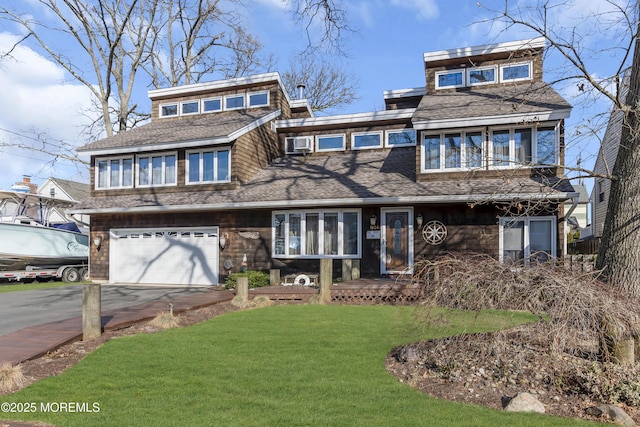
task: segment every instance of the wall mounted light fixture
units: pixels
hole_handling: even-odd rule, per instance
[[[422,214],[418,214],[416,217],[416,223],[418,228],[422,228],[423,223],[424,219],[423,215]]]
[[[100,249],[102,242],[102,236],[100,233],[93,238],[93,243],[97,250],[101,250]]]
[[[219,238],[219,244],[221,249],[224,249],[227,243],[228,237],[229,237],[228,233],[223,233]]]
[[[372,216],[371,214],[370,220],[370,224],[371,226],[375,226],[377,222],[377,217],[374,213]]]

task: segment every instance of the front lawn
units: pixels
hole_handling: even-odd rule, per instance
[[[0,293],[33,290],[49,288],[67,286],[72,286],[81,285],[88,282],[73,282],[51,281],[46,282],[24,283],[20,282],[16,282],[0,283]]]
[[[444,325],[435,329],[417,327],[411,307],[312,305],[281,305],[267,308],[230,313],[187,328],[170,330],[159,333],[118,338],[107,343],[64,374],[37,383],[13,395],[0,397],[0,402],[34,403],[39,411],[31,414],[2,413],[0,417],[39,420],[61,426],[378,426],[415,426],[462,425],[485,426],[540,426],[594,425],[577,421],[532,414],[511,414],[486,408],[443,401],[429,397],[401,383],[385,370],[385,357],[394,346],[424,338],[500,328],[532,320],[524,314],[484,313],[474,321],[473,315],[452,311],[443,312]],[[94,410],[97,402],[99,412],[41,412],[41,407],[60,408],[60,402],[76,402]]]

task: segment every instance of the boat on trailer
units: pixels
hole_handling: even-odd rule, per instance
[[[89,236],[80,232],[76,224],[72,222],[64,223],[51,223],[50,218],[55,209],[64,209],[74,206],[74,202],[39,195],[16,191],[0,191],[0,279],[29,281],[41,278],[54,278],[59,277],[66,281],[87,280],[88,274]]]

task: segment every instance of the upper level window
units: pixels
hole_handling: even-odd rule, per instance
[[[435,76],[436,80],[436,88],[440,89],[443,88],[449,88],[460,87],[465,86],[464,76],[465,72],[464,70],[457,70],[453,71],[448,71],[436,72]]]
[[[248,94],[249,102],[249,107],[269,106],[269,91],[264,91],[262,92],[251,92]]]
[[[125,157],[123,158],[108,158],[96,159],[96,188],[100,189],[113,188],[129,188],[133,187],[133,157]]]
[[[516,128],[497,130],[491,132],[492,165],[498,167],[513,167],[521,165],[554,165],[558,163],[557,154],[558,138],[556,128],[553,126]]]
[[[387,131],[386,136],[386,146],[412,146],[416,144],[416,131],[412,129],[404,129],[406,130],[391,131]]]
[[[523,63],[502,65],[500,68],[501,77],[501,81],[511,81],[526,80],[531,79],[531,62],[526,62],[528,63]]]
[[[244,108],[245,104],[245,100],[244,95],[230,95],[224,97],[224,109],[227,110],[239,109]]]
[[[496,83],[497,81],[497,76],[496,67],[480,67],[476,68],[472,68],[468,70],[468,77],[467,79],[469,86]]]
[[[228,148],[222,148],[213,150],[191,151],[187,153],[187,184],[207,183],[226,182],[230,182],[230,152]]]
[[[169,104],[161,104],[160,107],[160,117],[173,117],[178,116],[178,104],[176,103],[173,103]]]
[[[464,132],[450,132],[434,134],[426,134],[423,139],[422,152],[423,161],[421,169],[425,172],[431,171],[463,169],[482,167],[484,155],[483,144],[484,139],[482,131],[466,131]]]
[[[202,108],[203,112],[212,112],[221,111],[222,109],[222,100],[220,97],[204,99],[202,99]]]
[[[192,101],[182,102],[181,105],[181,115],[185,115],[198,114],[199,112],[200,103],[197,99],[196,101]]]
[[[352,134],[352,140],[351,144],[353,149],[375,148],[382,147],[382,132],[369,132],[367,133],[356,133]]]
[[[341,135],[321,135],[317,136],[316,144],[317,146],[317,151],[337,151],[345,149],[345,135],[343,134]]]
[[[137,184],[141,187],[152,186],[175,185],[177,176],[177,157],[175,153],[149,156],[138,156],[137,160],[138,174]]]

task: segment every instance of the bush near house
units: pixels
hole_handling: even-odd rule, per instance
[[[233,273],[228,275],[225,281],[225,289],[235,289],[238,278],[243,277],[248,277],[248,284],[249,288],[254,288],[268,286],[270,285],[270,275],[264,272],[252,270],[249,270],[245,272]]]

